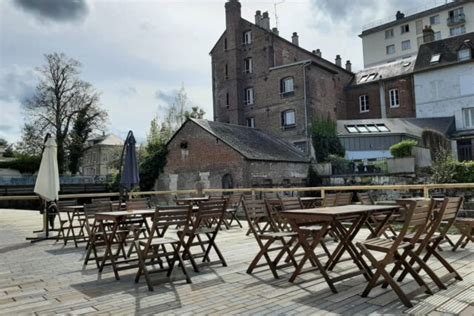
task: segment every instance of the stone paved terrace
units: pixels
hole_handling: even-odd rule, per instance
[[[283,272],[279,280],[275,280],[268,270],[250,275],[245,273],[247,266],[258,250],[254,238],[245,236],[245,229],[234,229],[220,233],[217,241],[228,263],[228,267],[214,266],[205,268],[198,274],[192,273],[192,284],[186,284],[183,280],[180,271],[176,269],[174,282],[157,285],[154,292],[149,292],[143,280],[137,285],[133,283],[134,274],[133,270],[121,272],[121,281],[116,281],[109,266],[100,276],[92,263],[84,269],[82,262],[84,251],[69,244],[65,247],[52,241],[31,244],[24,239],[40,226],[41,219],[37,212],[28,211],[0,210],[0,314],[180,314],[258,314],[382,314],[386,313],[451,314],[474,315],[474,245],[455,253],[443,251],[463,277],[464,281],[453,281],[446,291],[438,291],[432,296],[422,295],[417,297],[415,307],[408,309],[402,305],[391,290],[374,289],[367,299],[359,296],[366,283],[361,275],[337,284],[339,294],[333,294],[318,274],[307,273],[294,284],[287,282],[291,271]],[[351,267],[352,262],[344,261],[335,272]],[[439,270],[440,264],[432,262],[431,267]],[[415,283],[408,280],[407,288]]]

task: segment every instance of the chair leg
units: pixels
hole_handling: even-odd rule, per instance
[[[427,273],[437,286],[441,289],[446,289],[446,287],[441,281],[439,278],[429,266],[416,254],[412,251],[410,250],[409,252],[411,257],[416,261],[423,270]]]
[[[254,258],[250,264],[247,270],[247,274],[252,274],[253,271],[262,257],[263,256],[265,256],[265,258],[275,278],[278,279],[279,277],[276,270],[273,265],[273,264],[268,255],[268,250],[272,243],[273,243],[274,239],[270,239],[264,244],[266,245],[262,245],[259,241],[258,243],[260,246],[260,250],[256,256]]]

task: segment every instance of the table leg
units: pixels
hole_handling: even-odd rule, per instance
[[[106,246],[105,252],[101,262],[99,266],[99,272],[102,272],[104,267],[107,260],[108,259],[110,259],[113,268],[114,274],[116,279],[119,280],[120,278],[116,269],[116,267],[114,255],[112,252],[112,247],[113,241],[115,238],[117,230],[119,226],[117,222],[114,222],[114,224],[111,232],[109,237],[107,237],[107,233],[105,227],[105,226],[102,220],[100,220],[99,227],[103,234],[103,238]]]

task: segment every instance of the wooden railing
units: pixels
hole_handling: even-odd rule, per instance
[[[430,190],[441,189],[474,189],[474,183],[453,183],[451,184],[425,184],[403,185],[366,185],[344,186],[301,187],[299,188],[244,188],[222,189],[204,189],[202,193],[219,193],[232,192],[249,193],[255,196],[257,193],[272,192],[305,192],[309,191],[314,192],[319,192],[323,198],[327,192],[336,191],[349,191],[386,190],[397,190],[402,191],[421,190],[424,197],[430,197]],[[131,198],[142,196],[160,196],[180,194],[197,194],[198,190],[179,190],[175,191],[155,191],[129,192]],[[85,198],[108,197],[115,197],[119,196],[119,192],[112,192],[108,193],[96,193],[74,194],[64,194],[59,196],[60,199],[74,199]],[[26,196],[0,196],[0,201],[11,200],[39,200],[38,196],[34,195],[28,195]]]

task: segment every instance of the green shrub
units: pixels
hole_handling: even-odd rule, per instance
[[[38,171],[40,165],[41,159],[42,158],[38,156],[20,155],[13,160],[0,162],[0,168],[7,168],[17,170],[21,173],[28,173],[32,174]]]
[[[337,134],[337,122],[328,117],[327,119],[319,119],[315,120],[312,124],[312,140],[315,152],[316,160],[318,162],[327,162],[330,155],[335,155],[343,157],[345,154],[345,150],[340,141]]]
[[[342,174],[353,173],[353,168],[351,168],[351,161],[339,156],[335,155],[329,155],[328,158],[328,162],[330,162],[332,166],[334,174]]]
[[[442,149],[438,153],[437,152],[433,158],[432,167],[431,165],[432,180],[436,183],[450,183],[456,181],[456,166],[457,162],[453,158],[450,152],[447,150]]]
[[[410,157],[412,154],[412,149],[417,145],[417,141],[413,140],[404,140],[390,147],[390,151],[391,155],[395,158],[399,158]]]
[[[459,183],[473,183],[474,181],[474,161],[469,161],[467,162],[456,162],[455,165],[455,173],[454,180]]]

